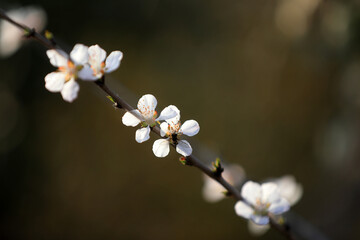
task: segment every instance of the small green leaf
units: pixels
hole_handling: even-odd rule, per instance
[[[24,29],[24,34],[27,35],[25,36],[30,35],[31,31],[28,29]]]
[[[53,35],[50,31],[46,30],[45,32],[45,36],[48,40],[52,40],[54,36]]]
[[[220,158],[216,158],[215,162],[212,163],[213,167],[214,167],[213,171],[215,176],[219,177],[224,170],[222,166],[221,165],[221,160]]]
[[[222,193],[226,196],[228,197],[232,195],[231,193],[227,191],[223,191]]]
[[[112,103],[116,103],[114,99],[112,97],[108,95],[107,97]]]

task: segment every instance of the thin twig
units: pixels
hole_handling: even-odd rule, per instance
[[[228,195],[232,197],[237,200],[243,200],[239,190],[237,189],[224,179],[221,174],[215,174],[215,172],[195,156],[191,155],[186,157],[187,165],[196,167],[205,174],[219,183],[228,191]],[[28,27],[15,21],[6,15],[5,11],[0,8],[0,18],[1,18],[11,23],[17,27],[25,31],[27,38],[33,38],[38,41],[42,44],[49,49],[53,49],[58,48],[53,41],[36,32],[35,30]],[[108,87],[105,83],[105,79],[103,78],[94,82],[96,85],[112,98],[118,108],[123,108],[126,112],[131,112],[134,108],[110,89]],[[284,225],[277,224],[275,220],[270,217],[270,223],[271,227],[275,229],[281,233],[285,237],[290,240],[294,240],[293,236],[289,230],[289,228]],[[161,137],[160,132],[159,126],[154,126],[151,130],[156,134]],[[172,145],[174,147],[176,146]]]

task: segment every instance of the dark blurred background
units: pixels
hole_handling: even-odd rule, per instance
[[[360,239],[360,176],[359,172],[360,108],[360,5],[358,1],[312,0],[228,0],[224,1],[204,0],[163,1],[159,0],[97,1],[6,1],[0,4],[5,9],[27,5],[41,6],[48,15],[47,29],[54,33],[59,44],[70,50],[75,43],[98,44],[109,53],[116,49],[125,53],[120,68],[109,77],[107,83],[134,106],[142,95],[151,93],[158,98],[158,111],[170,104],[178,105],[183,120],[196,119],[201,127],[200,133],[191,139],[196,153],[206,161],[215,160],[208,157],[219,156],[228,162],[241,164],[250,178],[256,181],[291,173],[304,187],[304,196],[293,210],[317,229],[332,239]],[[135,142],[135,128],[126,127],[121,123],[122,111],[114,109],[101,91],[93,84],[80,82],[81,89],[77,100],[71,104],[63,101],[61,95],[48,92],[44,87],[44,75],[55,70],[47,59],[44,47],[31,40],[10,57],[0,60],[0,239],[245,239],[252,239],[245,220],[235,215],[233,200],[228,199],[214,205],[204,201],[201,194],[203,181],[202,174],[194,168],[181,166],[174,150],[166,159],[155,158],[151,150],[155,136],[141,145]],[[276,231],[269,231],[261,239],[283,239]]]

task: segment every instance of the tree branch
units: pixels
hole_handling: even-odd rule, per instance
[[[195,156],[191,155],[186,157],[187,165],[196,167],[205,174],[216,181],[222,185],[235,200],[243,200],[241,196],[240,191],[233,186],[223,178],[222,174],[215,174],[215,172]],[[58,48],[53,41],[36,32],[35,30],[28,27],[15,21],[6,15],[5,11],[0,8],[0,18],[1,18],[11,23],[20,29],[25,30],[25,37],[32,38],[38,41],[48,49],[54,49]],[[130,112],[135,109],[129,104],[110,89],[108,87],[105,83],[104,77],[94,82],[96,85],[112,98],[118,108],[122,108],[126,111]],[[270,224],[272,228],[278,231],[285,237],[290,240],[293,240],[294,238],[287,226],[278,224],[274,219],[270,217]],[[161,137],[160,132],[159,126],[155,126],[150,130],[154,133]],[[137,118],[139,116],[133,115]],[[176,145],[171,145],[174,147]]]

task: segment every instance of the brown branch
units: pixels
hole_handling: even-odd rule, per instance
[[[196,167],[205,174],[219,183],[228,191],[228,195],[232,197],[237,200],[244,200],[241,196],[240,191],[233,186],[223,178],[221,173],[217,174],[210,168],[196,157],[197,156],[191,155],[186,157],[187,165]],[[53,41],[36,32],[35,30],[28,27],[15,21],[6,15],[5,11],[0,8],[0,18],[1,18],[11,23],[17,27],[25,31],[27,38],[33,38],[38,41],[42,44],[49,49],[53,49],[58,48]],[[96,85],[112,98],[118,108],[122,108],[126,111],[131,112],[134,108],[110,89],[108,87],[105,83],[104,76],[102,79],[95,81]],[[285,237],[290,240],[293,240],[294,238],[286,225],[281,225],[277,223],[274,219],[270,217],[270,223],[271,227],[275,229],[281,233]],[[161,137],[160,132],[159,126],[154,126],[151,130],[156,134]],[[176,145],[171,145],[174,147]],[[137,117],[139,116],[133,115]]]

